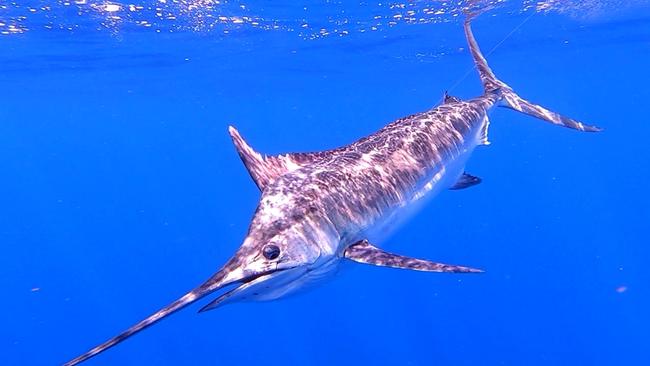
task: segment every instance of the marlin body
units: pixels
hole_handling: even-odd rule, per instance
[[[421,271],[466,273],[482,271],[472,268],[446,264],[389,253],[375,246],[386,234],[394,223],[419,207],[424,200],[445,189],[462,189],[480,183],[480,179],[464,172],[465,163],[476,146],[488,144],[488,113],[496,106],[504,106],[554,124],[582,131],[600,131],[597,127],[585,125],[522,99],[507,85],[495,77],[481,53],[472,33],[469,18],[464,25],[467,41],[484,88],[484,95],[465,101],[446,95],[443,103],[434,109],[397,120],[371,135],[341,148],[320,152],[263,156],[250,147],[232,126],[229,130],[239,155],[262,194],[247,235],[239,249],[225,265],[204,283],[167,306],[118,335],[65,364],[75,365],[113,346],[176,311],[228,285],[237,285],[200,309],[204,311],[235,300],[272,300],[288,294],[331,273],[342,260]]]

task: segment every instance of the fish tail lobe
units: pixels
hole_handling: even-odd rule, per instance
[[[464,23],[464,28],[469,48],[483,85],[485,94],[495,94],[499,97],[502,107],[506,107],[537,118],[553,124],[581,131],[592,132],[603,131],[599,127],[588,125],[573,119],[564,116],[521,98],[512,88],[502,81],[497,78],[487,63],[474,37],[471,27],[471,21],[475,16],[469,13]]]

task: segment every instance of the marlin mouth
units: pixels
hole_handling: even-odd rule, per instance
[[[286,267],[288,268],[275,269],[260,273],[248,276],[232,283],[239,283],[240,285],[225,292],[199,310],[199,313],[211,310],[228,301],[235,298],[235,296],[244,294],[248,290],[259,284],[278,276],[281,273],[297,268],[299,266]],[[225,284],[219,287],[226,286],[229,284]]]
[[[291,268],[276,269],[261,273],[252,275],[239,281],[240,283],[245,284],[249,283],[258,279],[259,278],[284,271],[296,267],[289,267]]]

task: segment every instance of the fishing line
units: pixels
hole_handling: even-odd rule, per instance
[[[535,10],[534,10],[516,26],[502,39],[485,54],[486,59],[500,46],[507,40],[519,29],[532,18],[532,16],[536,14]],[[450,92],[454,90],[471,72],[473,72],[476,67],[475,63],[447,90]],[[444,95],[440,100],[439,104],[444,102]]]

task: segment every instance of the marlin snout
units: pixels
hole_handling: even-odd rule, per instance
[[[276,266],[257,271],[246,270],[246,262],[242,260],[241,256],[236,255],[211,277],[202,284],[168,305],[129,328],[120,334],[93,348],[87,352],[64,364],[64,366],[71,366],[76,365],[114,346],[177,311],[182,309],[212,293],[231,285],[239,283],[240,285],[226,292],[205,307],[201,311],[212,309],[239,294],[252,287],[273,278],[275,274],[285,271]],[[267,250],[267,255],[272,258],[275,254]]]

